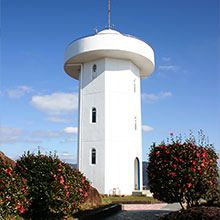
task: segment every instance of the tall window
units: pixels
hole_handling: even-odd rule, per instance
[[[134,92],[136,92],[136,80],[134,78]]]
[[[91,117],[92,121],[91,119],[92,123],[96,123],[96,108],[92,108],[92,112]]]
[[[96,164],[96,149],[93,148],[91,151],[91,164]]]
[[[137,130],[137,117],[135,115],[134,120],[135,130]]]
[[[97,74],[97,71],[96,73],[97,69],[97,65],[95,63],[92,68],[92,79],[96,78]]]

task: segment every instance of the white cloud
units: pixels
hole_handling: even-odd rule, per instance
[[[78,94],[76,93],[65,93],[61,92],[59,93],[52,93],[51,95],[33,96],[32,99],[31,104],[36,108],[50,115],[54,115],[71,114],[74,110],[78,108]]]
[[[175,72],[177,71],[178,67],[174,65],[162,65],[158,67],[160,68],[158,69],[163,70],[167,70],[168,71],[169,70]]]
[[[58,138],[62,136],[63,134],[63,132],[59,131],[44,130],[40,130],[38,131],[34,131],[32,134],[33,137],[44,138]]]
[[[78,128],[76,127],[66,127],[64,130],[65,133],[70,134],[77,134],[78,130]]]
[[[152,94],[143,93],[142,95],[142,99],[150,103],[152,103],[160,99],[161,99],[172,96],[172,93],[170,92],[162,92],[157,95],[152,93]]]
[[[162,60],[166,62],[172,61],[171,60],[171,58],[169,57],[162,57]]]
[[[19,128],[14,128],[6,126],[0,126],[0,135],[3,136],[10,136],[23,135],[27,133],[27,132]]]
[[[63,153],[59,153],[56,155],[60,158],[59,159],[68,163],[74,163],[75,164],[77,160],[76,156],[72,154],[65,152]]]
[[[67,118],[53,117],[49,117],[44,120],[46,120],[57,123],[70,123],[71,121],[72,120]]]
[[[41,143],[41,140],[31,139],[25,139],[17,136],[13,136],[11,137],[0,137],[0,143],[4,144],[8,144],[23,143]]]
[[[8,93],[9,98],[19,98],[23,96],[27,93],[29,93],[33,91],[33,88],[28,86],[26,86],[22,85],[24,86],[17,86],[15,89],[7,90],[7,95]]]
[[[146,125],[142,125],[142,130],[148,132],[149,131],[153,131],[155,129],[153,127]]]
[[[77,141],[77,139],[73,138],[67,138],[63,139],[59,142],[62,143],[72,143]]]

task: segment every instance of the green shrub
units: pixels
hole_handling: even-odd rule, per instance
[[[151,150],[149,156],[148,176],[150,189],[153,194],[154,198],[168,203],[179,202],[184,209],[186,204],[188,208],[198,204],[199,199],[205,196],[207,191],[216,187],[218,174],[217,161],[218,157],[211,145],[207,144],[203,146],[201,141],[199,145],[195,145],[195,139],[191,138],[182,143],[178,137],[176,141],[171,137],[171,143],[167,144],[163,143],[157,146],[154,143],[151,147]]]
[[[29,204],[29,200],[27,198],[28,191],[28,187],[24,178],[23,178],[18,174],[15,171],[7,162],[1,158],[0,159],[0,216],[4,217],[5,218],[10,215],[18,215],[22,214],[25,210],[27,210]]]
[[[39,150],[38,155],[28,152],[21,157],[17,162],[16,170],[27,180],[27,183],[30,187],[30,193],[32,200],[29,210],[25,214],[25,218],[38,219],[52,219],[61,218],[62,216],[74,214],[78,209],[81,203],[88,194],[88,191],[90,187],[89,183],[83,175],[78,171],[73,169],[68,165],[60,161],[56,155],[49,154],[49,156],[42,155]]]

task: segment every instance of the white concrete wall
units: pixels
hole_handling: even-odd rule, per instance
[[[140,85],[140,70],[130,61],[110,58],[106,58],[84,64],[80,82],[82,88],[80,102],[81,126],[79,130],[80,134],[79,147],[79,169],[86,175],[88,179],[92,181],[92,185],[97,188],[99,192],[109,194],[115,188],[119,188],[122,194],[131,194],[134,189],[134,161],[137,156],[140,162],[140,186],[142,190],[142,154],[141,131],[141,108]],[[91,125],[90,114],[92,106],[97,109],[97,122]],[[97,152],[97,161],[96,165],[91,165],[91,150],[94,146]],[[93,64],[97,64],[97,77],[92,79],[91,74]],[[137,128],[135,131],[135,116],[137,121]],[[136,83],[136,93],[134,90],[134,79]]]

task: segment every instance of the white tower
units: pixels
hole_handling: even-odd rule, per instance
[[[143,41],[128,35],[124,35],[114,30],[108,29],[96,34],[76,40],[67,46],[65,53],[65,61],[64,68],[67,73],[72,77],[79,80],[79,113],[78,136],[78,169],[91,181],[93,186],[102,194],[110,194],[115,190],[119,193],[129,195],[133,190],[142,190],[142,140],[141,117],[141,103],[140,80],[152,73],[154,69],[154,53],[151,47]]]

